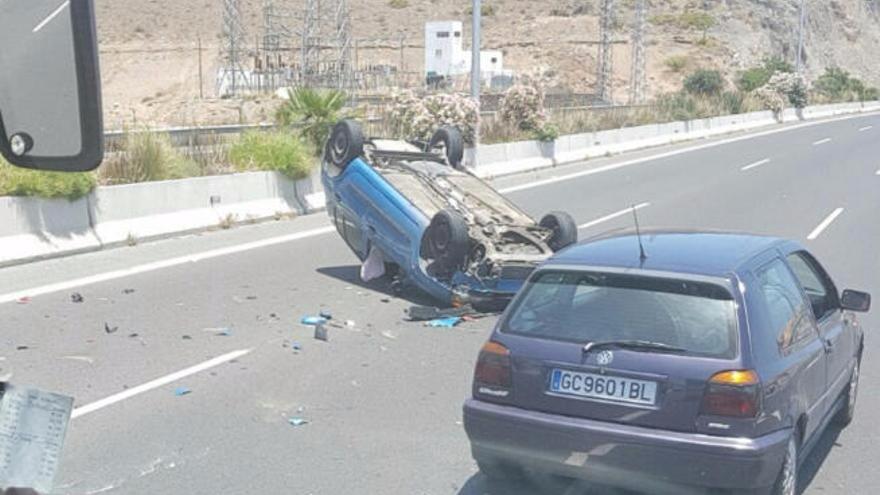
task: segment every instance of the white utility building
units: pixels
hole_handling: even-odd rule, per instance
[[[468,74],[471,68],[471,51],[463,49],[463,38],[462,21],[436,21],[425,23],[425,75],[430,76],[442,76],[447,77]],[[513,71],[505,71],[503,67],[503,55],[502,51],[480,51],[481,79],[485,82],[490,82],[494,76],[511,76]]]

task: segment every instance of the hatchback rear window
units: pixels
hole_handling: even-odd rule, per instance
[[[730,292],[722,286],[711,283],[652,277],[590,272],[546,271],[535,276],[512,308],[502,328],[502,332],[559,340],[583,343],[616,340],[642,340],[661,343],[684,349],[690,354],[722,358],[735,357],[737,344],[736,307]]]

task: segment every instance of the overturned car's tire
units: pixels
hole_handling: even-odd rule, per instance
[[[435,260],[443,269],[452,270],[463,266],[469,249],[470,240],[467,222],[461,215],[456,212],[448,210],[441,210],[434,217],[423,235],[422,250],[424,257]]]
[[[442,147],[450,165],[456,168],[461,168],[464,151],[464,142],[462,134],[457,128],[449,126],[444,126],[435,131],[428,145],[428,151],[432,151]]]
[[[342,120],[336,124],[333,128],[325,149],[325,159],[341,170],[345,168],[352,160],[362,155],[364,146],[364,136],[360,125],[356,122],[352,120]]]
[[[556,211],[549,213],[543,217],[539,223],[539,226],[551,230],[552,234],[546,243],[554,252],[562,249],[577,242],[578,232],[577,226],[575,221],[568,213]]]

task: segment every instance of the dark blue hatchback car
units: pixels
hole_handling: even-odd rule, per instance
[[[471,303],[478,307],[491,309],[503,307],[520,288],[533,269],[556,251],[577,242],[577,226],[570,216],[562,212],[550,212],[537,222],[480,179],[462,168],[463,140],[455,128],[440,128],[428,144],[395,140],[365,139],[359,125],[352,121],[342,121],[334,127],[324,154],[322,177],[327,203],[327,211],[341,235],[355,254],[366,263],[364,272],[383,272],[382,265],[397,273],[412,284],[445,303]]]
[[[819,262],[798,243],[775,238],[723,233],[658,231],[638,235],[616,234],[566,249],[538,268],[505,312],[477,359],[472,398],[464,404],[464,423],[478,467],[490,478],[514,478],[525,469],[599,481],[652,493],[762,493],[794,495],[798,464],[831,420],[846,425],[853,418],[864,335],[853,313],[870,309],[870,295],[855,291],[839,291]]]

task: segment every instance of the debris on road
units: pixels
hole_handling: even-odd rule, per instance
[[[114,326],[112,327],[106,322],[104,322],[104,329],[105,333],[110,334],[114,333],[118,330],[118,326]]]
[[[85,300],[84,299],[80,292],[75,292],[71,294],[71,302],[76,303],[81,303]]]
[[[291,347],[294,351],[298,351],[302,350],[302,347],[300,343],[295,341],[293,343],[292,341]]]
[[[329,337],[327,329],[323,324],[319,324],[315,326],[314,338],[317,340],[325,341],[325,342],[329,341]]]
[[[467,304],[463,306],[455,308],[440,308],[429,306],[420,306],[418,305],[412,306],[405,311],[411,321],[425,321],[448,317],[461,317],[467,315],[475,315],[480,314]]]
[[[457,325],[462,321],[462,317],[458,316],[452,316],[448,317],[431,320],[424,324],[429,327],[440,328],[451,328]]]
[[[331,313],[327,310],[322,310],[319,312],[319,316],[327,320],[332,320],[332,313]]]
[[[185,334],[181,336],[182,340],[192,340],[192,337],[189,335]]]
[[[122,290],[123,294],[127,294],[125,295],[131,294],[135,292],[135,289],[127,288]]]
[[[203,332],[209,332],[214,334],[218,336],[232,336],[232,330],[227,327],[211,327],[202,329]]]
[[[132,333],[127,336],[130,338],[135,338],[139,337],[139,334],[137,333]]]
[[[245,299],[250,300],[256,300],[258,299],[257,296],[253,295],[249,295],[245,297],[247,298]]]
[[[389,331],[384,331],[380,334],[384,337],[390,340],[396,340],[397,338],[398,337],[391,332]]]
[[[29,346],[25,345],[20,345],[16,347],[16,350],[19,351],[28,350],[29,348]]]
[[[309,326],[314,326],[321,325],[327,323],[327,319],[322,316],[304,316],[301,320],[301,324]]]
[[[191,393],[191,389],[188,388],[184,386],[180,386],[182,387],[177,387],[174,391],[175,396],[182,396],[187,395]]]
[[[19,298],[16,302],[19,304],[28,304],[31,300],[32,299],[28,296],[26,296]]]
[[[385,298],[381,298],[380,301],[383,303],[390,303],[391,301],[391,299],[386,297]]]
[[[353,320],[346,320],[345,322],[345,326],[349,328],[353,328],[355,325],[355,321]]]
[[[78,361],[85,362],[89,364],[93,364],[94,362],[94,358],[88,356],[72,355],[70,356],[63,356],[62,359]]]
[[[297,427],[305,425],[309,423],[306,419],[299,417],[292,417],[288,419],[288,423],[293,426]]]

